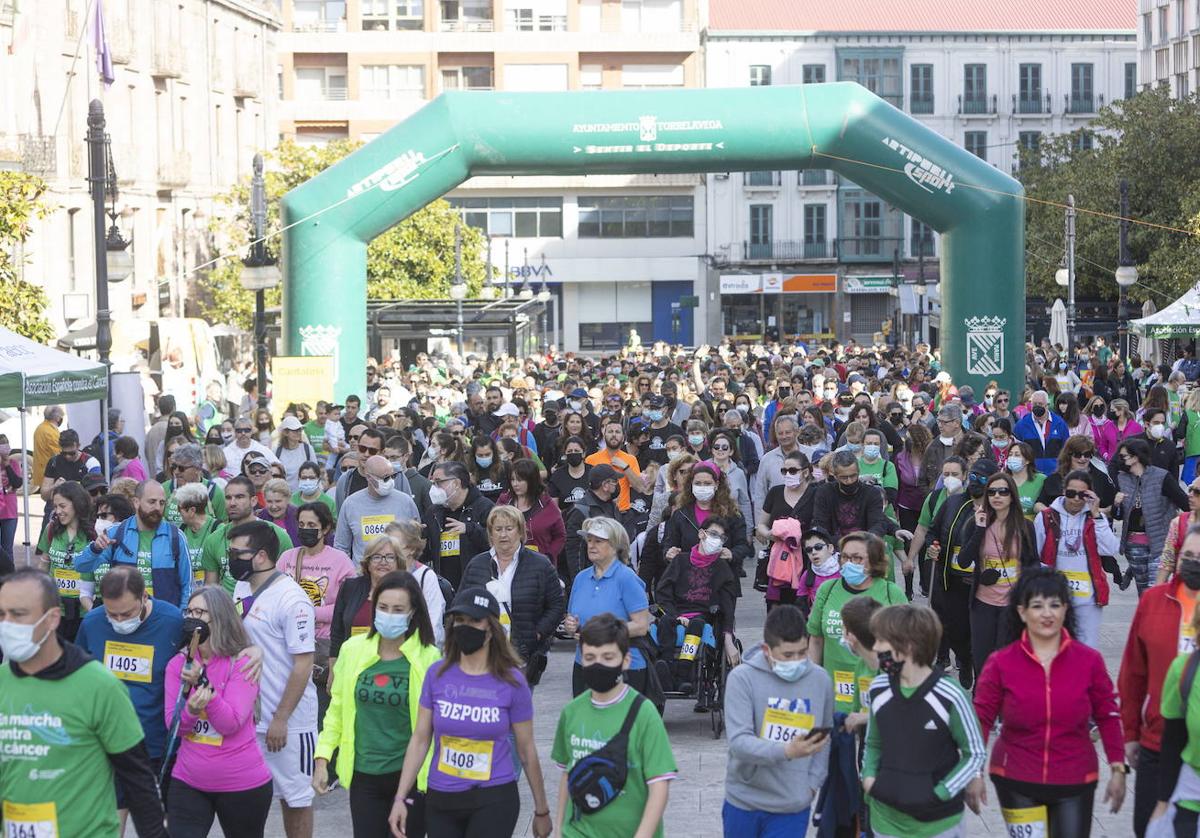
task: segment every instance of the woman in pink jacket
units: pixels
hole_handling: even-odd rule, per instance
[[[167,796],[171,838],[206,838],[216,817],[224,835],[239,838],[262,838],[272,799],[272,778],[259,748],[255,727],[255,707],[258,695],[258,683],[250,681],[245,671],[248,661],[242,654],[250,643],[228,593],[221,586],[206,586],[193,590],[185,611],[185,632],[201,623],[207,625],[208,637],[199,645],[196,660],[187,660],[188,647],[168,663],[165,680],[166,726],[170,729],[175,720],[176,704],[182,684],[188,684],[189,692],[179,720],[179,750]]]
[[[1123,737],[1115,691],[1100,652],[1072,638],[1071,590],[1065,575],[1047,567],[1023,571],[1010,595],[1010,610],[1021,639],[990,655],[976,684],[974,705],[986,740],[998,718],[1004,719],[988,768],[1011,835],[1015,826],[1032,828],[1019,834],[1086,837],[1090,834],[1099,766],[1089,727],[1095,723],[1111,768],[1104,800],[1115,814],[1123,803],[1129,766],[1125,763]]]
[[[1116,451],[1119,440],[1116,424],[1107,416],[1107,407],[1103,398],[1095,396],[1087,403],[1086,412],[1090,428],[1090,434],[1095,442],[1098,455],[1106,462],[1110,461]]]

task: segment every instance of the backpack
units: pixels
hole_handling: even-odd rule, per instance
[[[441,592],[446,603],[448,604],[452,603],[454,596],[454,587],[450,581],[440,574],[433,570],[429,566],[425,566],[421,575],[418,581],[419,585],[424,589],[424,583],[427,573],[434,572]]]
[[[306,453],[306,461],[316,461],[314,450],[307,440],[308,439],[304,439],[300,442]],[[277,460],[280,456],[283,449],[282,443],[275,448],[274,453]]]
[[[168,522],[170,529],[170,537],[172,549],[172,557],[175,568],[179,568],[180,558],[180,540],[185,538],[177,526]],[[125,546],[124,541],[130,522],[134,518],[129,518],[120,523],[112,539],[120,548],[124,552],[136,561],[136,556]]]
[[[627,755],[630,732],[645,699],[643,695],[635,693],[635,697],[618,733],[602,747],[580,759],[568,773],[567,781],[569,794],[575,806],[573,821],[579,820],[582,816],[596,813],[615,800],[623,789],[627,779],[628,769]]]

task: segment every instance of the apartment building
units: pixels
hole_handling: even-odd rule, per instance
[[[1200,90],[1200,0],[1138,0],[1139,23],[1137,31],[1139,58],[1139,77],[1143,87],[1166,86],[1175,98],[1184,98]]]
[[[303,142],[324,142],[344,136],[371,140],[445,90],[559,91],[597,89],[697,87],[703,85],[699,0],[286,0],[278,63],[281,133]],[[474,178],[448,196],[466,221],[489,236],[496,273],[538,291],[544,282],[553,299],[548,330],[552,342],[569,350],[592,351],[623,345],[634,328],[643,340],[664,339],[693,343],[710,338],[693,330],[706,316],[704,296],[696,291],[706,282],[704,179],[699,175]]]
[[[1062,0],[1054,5],[1025,0],[964,4],[939,0],[887,1],[851,7],[847,4],[779,3],[772,0],[712,0],[706,40],[705,75],[709,87],[856,81],[942,135],[1005,171],[1015,171],[1019,146],[1035,148],[1043,136],[1085,129],[1105,104],[1135,94],[1138,76],[1134,0]],[[830,170],[804,170],[709,174],[709,242],[719,276],[720,332],[753,340],[764,332],[868,340],[888,320],[904,339],[937,337],[939,237],[930,228]],[[1092,142],[1084,131],[1078,142]]]
[[[24,248],[24,278],[42,286],[49,296],[51,322],[60,333],[89,324],[95,316],[93,214],[88,188],[87,119],[89,102],[98,97],[104,104],[119,195],[117,224],[130,245],[135,267],[130,277],[109,286],[113,319],[181,315],[194,280],[188,271],[209,258],[207,227],[213,212],[228,212],[212,199],[249,174],[254,153],[272,147],[279,132],[275,114],[274,40],[281,24],[277,3],[272,0],[103,0],[104,21],[115,77],[110,87],[100,81],[90,34],[88,0],[0,1],[0,91],[0,167],[30,171],[42,176],[50,186],[45,198],[52,211],[35,225],[35,232]]]

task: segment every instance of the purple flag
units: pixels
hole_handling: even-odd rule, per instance
[[[93,12],[90,22],[92,44],[96,53],[96,64],[97,70],[106,87],[110,87],[115,79],[111,52],[109,46],[103,11],[103,0],[94,0]]]

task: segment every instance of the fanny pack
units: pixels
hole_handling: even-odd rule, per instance
[[[619,796],[627,780],[627,755],[629,734],[642,704],[645,700],[644,696],[635,692],[635,697],[618,733],[602,747],[580,759],[568,773],[568,790],[575,807],[574,821],[586,814],[593,814],[604,808]]]

